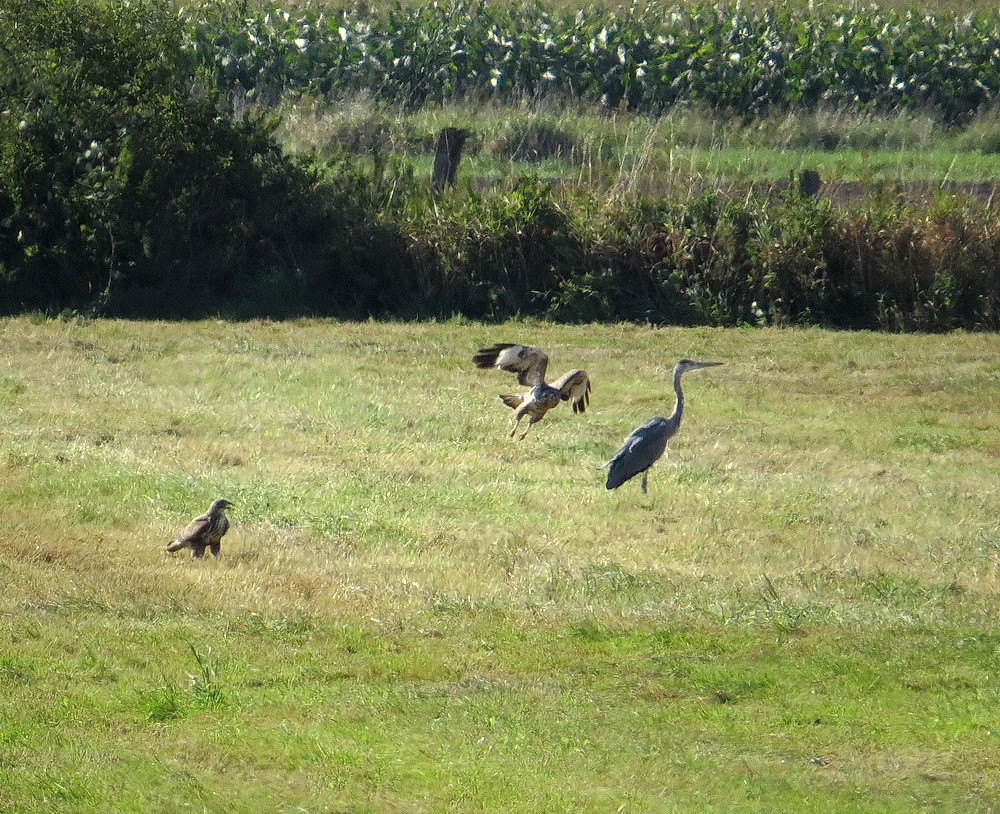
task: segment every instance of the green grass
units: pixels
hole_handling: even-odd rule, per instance
[[[20,317],[0,322],[0,576],[0,812],[264,811],[990,811],[1000,807],[997,703],[1000,422],[993,406],[1000,370],[996,335],[900,336],[806,330],[731,330],[448,323],[46,321]],[[594,379],[593,408],[580,418],[560,406],[519,443],[506,437],[509,420],[494,394],[510,389],[508,376],[470,366],[476,347],[505,339],[546,347],[554,374],[584,366]],[[686,421],[643,496],[634,481],[608,494],[598,467],[638,422],[670,409],[669,368],[681,355],[723,361],[725,366],[685,376]],[[217,495],[237,502],[219,561],[165,555],[164,544]]]
[[[448,104],[427,106],[413,112],[382,106],[365,98],[329,107],[308,99],[288,107],[276,136],[289,152],[329,154],[345,148],[367,155],[375,148],[421,175],[430,176],[436,134],[445,126],[463,127],[472,133],[458,177],[491,183],[529,172],[592,192],[628,190],[650,194],[687,196],[691,189],[732,185],[770,184],[806,169],[815,169],[828,184],[853,183],[874,194],[887,184],[912,183],[929,185],[991,183],[1000,177],[1000,144],[997,140],[997,111],[987,110],[963,129],[943,127],[928,114],[908,113],[887,114],[826,110],[745,120],[682,105],[660,118],[628,114],[603,116],[591,110],[550,102],[497,105]]]

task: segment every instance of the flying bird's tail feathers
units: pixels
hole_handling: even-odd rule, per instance
[[[502,402],[511,409],[516,409],[523,403],[523,397],[519,395],[514,395],[508,394],[506,395],[502,394],[498,396]]]

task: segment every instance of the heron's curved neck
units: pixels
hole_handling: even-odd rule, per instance
[[[675,406],[670,418],[679,422],[682,414],[684,401],[683,394],[680,384],[680,379],[683,371],[679,368],[674,370],[673,381],[673,387],[676,398]]]

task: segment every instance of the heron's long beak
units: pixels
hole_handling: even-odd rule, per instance
[[[695,362],[695,369],[699,369],[708,367],[715,366],[723,365],[725,363],[719,362]]]

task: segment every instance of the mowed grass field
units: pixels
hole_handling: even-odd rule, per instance
[[[0,321],[0,812],[243,812],[988,811],[1000,809],[998,561],[1000,554],[1000,339],[994,334],[926,336],[769,329],[723,330],[591,325],[429,323],[44,321],[25,317]],[[496,341],[528,342],[549,351],[553,375],[583,366],[593,379],[592,408],[581,417],[561,405],[517,442],[496,394],[512,390],[513,376],[471,367],[473,350]],[[636,481],[607,493],[599,467],[638,423],[671,410],[670,370],[684,356],[726,363],[685,377],[685,422],[643,496]],[[216,496],[236,503],[219,560],[164,554],[163,546]]]

